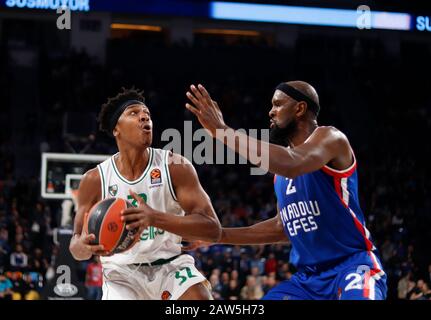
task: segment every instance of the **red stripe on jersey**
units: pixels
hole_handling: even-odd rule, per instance
[[[334,184],[335,190],[339,198],[343,205],[343,206],[347,208],[348,206],[345,202],[343,198],[342,190],[341,185],[341,179],[337,177],[334,177]]]
[[[364,277],[363,293],[363,297],[365,298],[369,298],[370,294],[369,282],[370,276],[370,272],[365,272]]]
[[[357,165],[356,160],[355,160],[351,167],[345,170],[339,171],[331,168],[327,166],[322,167],[322,171],[331,176],[336,177],[340,179],[341,178],[349,177],[353,174],[357,167]]]
[[[373,245],[371,241],[366,237],[366,235],[364,227],[360,221],[352,214],[352,217],[354,221],[354,223],[356,227],[363,237],[365,241],[367,251],[371,251],[373,247]]]
[[[368,255],[369,255],[373,263],[373,269],[371,271],[371,276],[374,276],[376,274],[380,274],[382,271],[379,267],[375,258],[374,254],[370,251],[368,251]]]

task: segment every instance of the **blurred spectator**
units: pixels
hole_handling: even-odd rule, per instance
[[[408,296],[410,300],[418,300],[422,299],[424,292],[424,286],[426,285],[424,281],[425,280],[419,279],[421,280],[418,280],[414,288],[409,292],[407,296]]]
[[[247,300],[258,300],[262,298],[264,294],[262,287],[256,283],[256,279],[255,277],[251,275],[247,277],[246,285],[241,289],[241,291],[240,295],[242,299]]]
[[[223,299],[227,299],[228,289],[229,291],[229,286],[230,276],[228,272],[223,272],[221,275],[221,297],[222,295]]]
[[[386,238],[386,239],[382,246],[381,247],[381,253],[382,259],[384,263],[388,262],[393,256],[395,251],[394,244],[391,242],[389,238]]]
[[[286,280],[290,277],[288,277],[289,270],[290,272],[290,267],[289,263],[282,263],[281,267],[277,270],[277,279],[282,280]]]
[[[244,274],[248,274],[250,269],[250,262],[248,256],[244,251],[243,253],[241,253],[240,265],[239,266],[240,272]]]
[[[45,236],[47,231],[46,228],[46,219],[49,214],[45,209],[42,203],[41,202],[37,202],[34,210],[31,216],[32,225],[31,226],[32,240],[35,246],[41,248],[39,247],[43,247],[44,241]]]
[[[221,300],[222,298],[221,294],[222,292],[222,286],[219,279],[219,275],[213,273],[209,278],[210,283],[211,285],[213,298],[216,300]]]
[[[422,299],[419,300],[431,300],[431,292],[430,285],[426,282],[425,282],[422,288],[422,294],[423,292]]]
[[[85,284],[87,289],[87,299],[92,300],[100,300],[102,297],[102,292],[103,276],[102,267],[99,256],[94,256],[94,257],[87,267]]]
[[[0,228],[0,273],[2,273],[6,270],[3,269],[9,267],[9,255],[11,251],[11,248],[8,242],[8,232],[6,228]]]
[[[233,269],[234,265],[232,257],[231,249],[229,247],[228,250],[225,251],[223,255],[223,259],[221,261],[218,265],[223,269],[221,270],[227,270],[225,271],[231,272]]]
[[[259,268],[260,267],[255,266],[251,268],[250,276],[251,274],[254,278],[256,282],[259,286],[262,286],[264,282],[264,278],[263,273]]]
[[[21,244],[17,244],[15,247],[15,251],[10,255],[10,262],[11,270],[16,271],[23,271],[27,268],[28,264],[28,259],[27,255],[23,252],[23,248]]]
[[[408,272],[405,276],[400,279],[398,283],[398,299],[407,299],[407,295],[408,295],[410,291],[412,291],[415,286],[416,285],[414,281],[412,281],[412,273],[410,272]]]
[[[241,289],[239,286],[238,281],[234,279],[232,279],[229,281],[229,285],[227,290],[226,297],[229,300],[239,300],[240,293]]]
[[[237,281],[240,286],[242,285],[245,280],[245,278],[243,274],[241,277],[238,271],[239,270],[233,270],[230,275],[230,279],[233,280]]]
[[[275,255],[274,253],[270,253],[265,263],[265,273],[268,274],[273,273],[271,272],[276,272],[277,268],[277,260],[275,259]]]
[[[0,300],[11,300],[13,292],[12,291],[13,285],[11,281],[3,274],[0,274]]]
[[[22,299],[27,300],[39,300],[40,296],[37,290],[38,289],[37,284],[37,282],[35,282],[30,274],[27,274],[23,275],[22,289],[20,290]]]
[[[275,272],[272,272],[266,277],[265,282],[262,287],[263,290],[265,294],[269,292],[268,291],[275,287],[277,284],[277,282]]]
[[[35,248],[29,264],[29,269],[43,275],[44,274],[45,274],[49,265],[47,259],[43,257],[43,253],[41,249],[39,248]]]
[[[12,299],[15,300],[21,300],[24,298],[26,291],[26,287],[23,278],[23,273],[18,271],[13,271],[15,272],[10,272],[6,273],[7,277],[12,281],[13,286],[12,290],[13,292]]]

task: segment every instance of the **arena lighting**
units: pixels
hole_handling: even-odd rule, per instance
[[[148,31],[158,32],[162,31],[162,27],[158,26],[146,25],[130,24],[114,23],[112,24],[111,25],[111,29],[131,30],[135,30]]]
[[[206,34],[210,34],[229,35],[250,36],[258,36],[261,34],[260,33],[256,31],[244,30],[221,29],[207,29],[203,28],[205,29],[196,29],[195,28],[194,33]]]
[[[356,28],[359,15],[357,10],[308,7],[277,5],[242,3],[221,2],[210,2],[210,9],[209,16],[214,19],[234,20],[279,23],[306,25],[328,26]],[[406,13],[399,13],[375,11],[371,11],[371,28],[379,29],[398,30],[410,30],[411,16]]]

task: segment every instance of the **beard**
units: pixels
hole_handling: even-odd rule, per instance
[[[273,144],[276,144],[285,147],[289,146],[289,138],[293,135],[297,128],[297,124],[296,120],[293,120],[287,124],[286,127],[282,128],[280,127],[276,124],[274,124],[273,128],[270,129],[270,133],[269,142]]]

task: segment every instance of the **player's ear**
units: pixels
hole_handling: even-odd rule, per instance
[[[305,102],[301,101],[302,102],[298,102],[296,106],[296,116],[299,117],[304,116],[307,111],[308,106],[307,105]]]
[[[116,126],[113,131],[113,136],[116,137],[118,136],[119,132]]]

